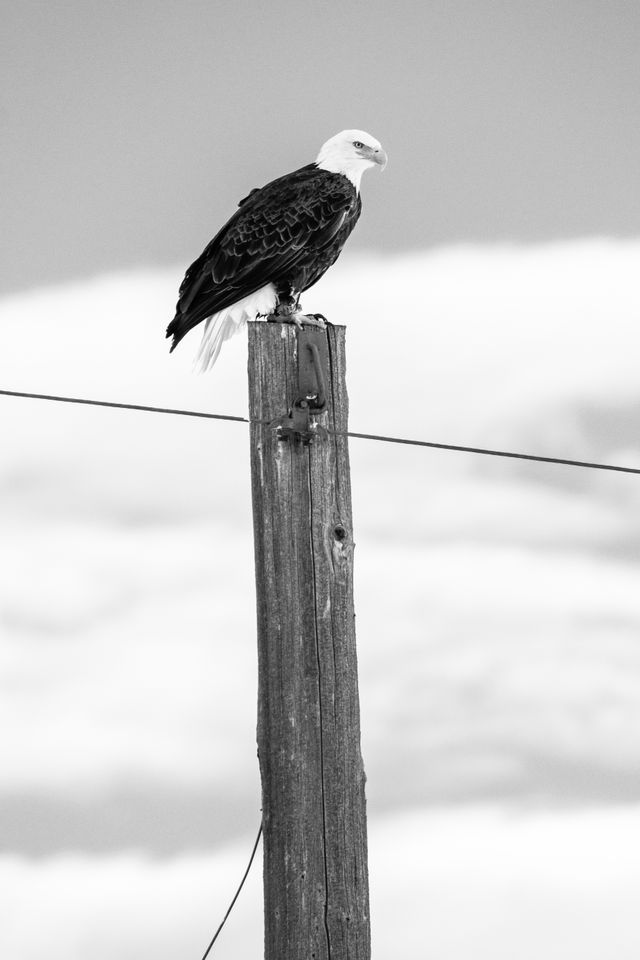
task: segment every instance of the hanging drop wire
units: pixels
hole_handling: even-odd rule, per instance
[[[250,857],[248,864],[239,886],[220,924],[203,955],[202,960],[206,960],[212,948],[227,920],[236,902],[249,873],[257,850],[262,831],[262,821],[261,821],[254,845]]]

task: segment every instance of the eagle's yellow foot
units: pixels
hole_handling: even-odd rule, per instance
[[[317,314],[304,315],[303,322],[320,327],[322,329],[326,329],[327,326],[331,326],[330,322],[321,313],[315,313]]]
[[[321,329],[326,329],[327,322],[323,315],[319,314],[308,314],[297,313],[291,317],[291,321],[297,325],[298,329],[302,329],[303,324],[317,327]]]
[[[328,322],[322,314],[313,314],[307,315],[297,310],[289,310],[286,305],[279,304],[275,313],[267,315],[266,320],[272,322],[292,323],[300,330],[304,325],[315,326],[321,329],[326,329]]]

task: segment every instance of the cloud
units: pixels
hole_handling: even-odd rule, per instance
[[[0,700],[2,727],[13,732],[1,746],[5,795],[112,797],[128,791],[191,790],[196,800],[255,789],[255,654],[248,444],[246,426],[0,398],[3,408],[0,518],[3,527],[0,655],[4,666]],[[638,722],[638,478],[355,441],[351,445],[356,533],[356,577],[364,740],[372,808],[479,796],[638,797]],[[307,294],[304,305],[348,325],[348,375],[353,429],[569,457],[638,462],[638,241],[595,240],[533,247],[457,248],[392,258],[351,258]],[[228,343],[211,377],[190,374],[197,333],[169,357],[163,333],[180,275],[158,271],[104,276],[78,285],[34,292],[4,301],[1,387],[245,414],[246,356],[242,338]]]
[[[601,960],[615,946],[616,958],[635,960],[640,949],[636,893],[640,879],[640,863],[629,840],[637,831],[639,812],[636,807],[554,812],[531,811],[509,812],[493,807],[471,807],[460,810],[414,811],[371,823],[369,840],[373,952],[383,960],[397,956],[399,941],[404,960],[423,960],[426,949],[435,956],[461,960],[472,954],[480,960],[511,960],[515,949],[520,960],[537,960],[541,955],[555,960]],[[152,955],[158,960],[201,955],[223,915],[248,861],[252,838],[248,836],[211,854],[157,860],[135,853],[109,857],[60,856],[44,860],[0,857],[0,884],[5,917],[0,934],[1,954],[20,960],[34,960],[45,954],[51,960],[78,960],[90,953],[98,960]],[[262,948],[261,853],[214,949],[221,960],[259,956]]]

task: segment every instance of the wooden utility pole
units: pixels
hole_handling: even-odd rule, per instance
[[[262,783],[265,915],[265,960],[370,960],[370,937],[364,772],[361,754],[353,592],[353,541],[347,431],[348,403],[345,382],[344,326],[299,333],[290,323],[249,323],[249,380],[251,431],[251,463],[256,565],[259,663],[258,747]]]

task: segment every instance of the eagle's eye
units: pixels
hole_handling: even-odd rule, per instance
[[[364,144],[362,142],[358,141],[354,141],[352,145],[358,149],[360,149],[364,148]]]

